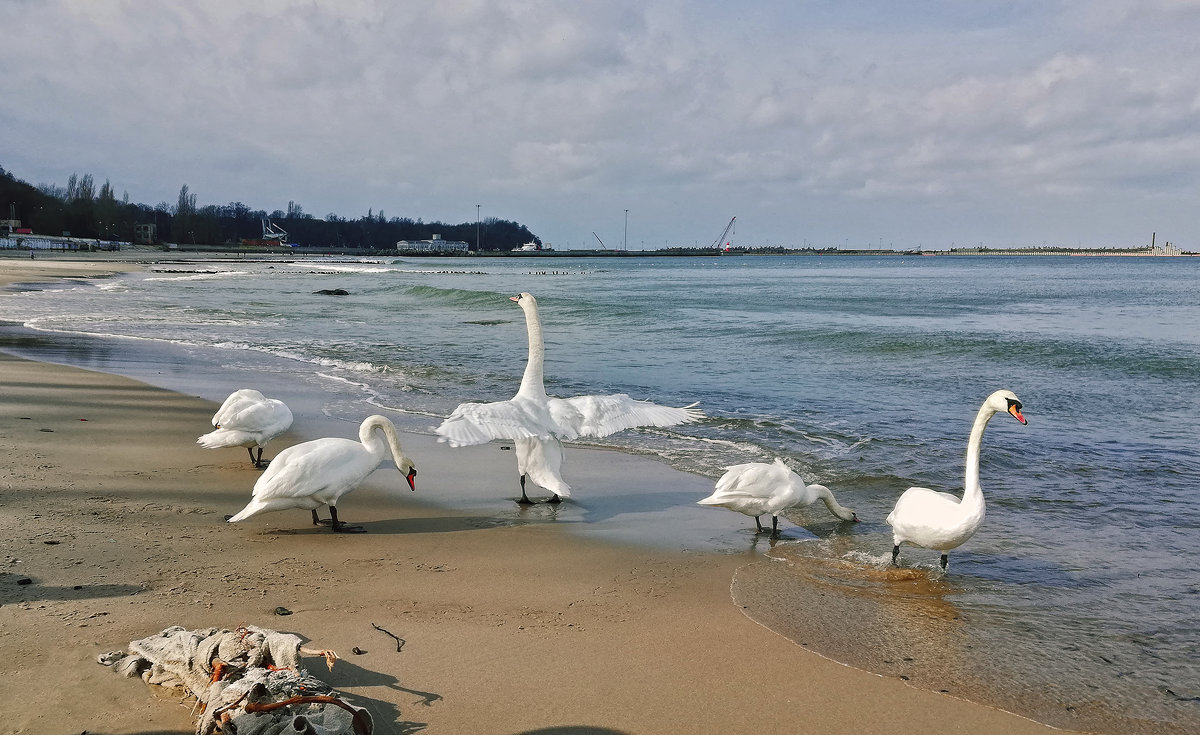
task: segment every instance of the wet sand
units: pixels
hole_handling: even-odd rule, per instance
[[[739,567],[759,565],[759,549],[736,553],[680,552],[623,545],[570,533],[535,515],[448,511],[420,500],[480,482],[497,464],[492,446],[452,450],[424,436],[404,435],[403,443],[420,468],[414,495],[388,462],[339,506],[346,520],[366,525],[366,535],[337,535],[309,525],[306,511],[283,511],[228,525],[222,517],[243,507],[257,474],[241,449],[205,451],[193,443],[207,428],[215,403],[108,374],[25,360],[0,352],[0,437],[9,450],[0,477],[0,694],[7,717],[0,732],[183,733],[192,731],[191,703],[136,680],[123,679],[95,662],[96,656],[175,624],[191,628],[253,624],[297,633],[344,656],[330,674],[317,665],[311,669],[373,713],[378,732],[597,733],[741,732],[766,726],[785,731],[881,733],[913,732],[1034,733],[1052,729],[992,708],[913,687],[897,676],[880,677],[824,659],[757,624],[731,599],[730,585]],[[576,452],[572,472],[593,473],[663,488],[692,491],[696,479],[647,460],[598,468],[612,453]],[[0,283],[33,279],[0,259]],[[265,456],[306,437],[293,432],[272,443]],[[402,650],[375,625],[404,639]],[[816,595],[813,615],[830,614]]]
[[[1030,666],[1011,639],[992,634],[996,621],[987,620],[986,612],[966,610],[956,601],[954,581],[929,569],[851,562],[819,546],[839,543],[836,537],[776,546],[762,559],[738,568],[731,588],[734,599],[749,616],[801,646],[861,669],[901,678],[915,686],[979,702],[986,702],[1061,728],[1119,735],[1180,735],[1196,732],[1197,723],[1188,703],[1154,716],[1138,717],[1122,708],[1113,706],[1099,693],[1089,694],[1085,681],[1097,664],[1082,659],[1076,662],[1083,684],[1028,674]],[[795,614],[802,609],[821,610],[820,616]]]

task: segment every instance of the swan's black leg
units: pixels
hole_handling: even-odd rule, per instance
[[[262,461],[262,454],[263,450],[260,446],[257,450],[257,456],[254,461],[256,468],[262,468],[264,465]]]
[[[319,518],[316,508],[311,510],[312,517],[312,521],[313,525],[330,525],[332,520],[323,519]]]
[[[756,524],[756,533],[761,533],[765,530],[762,525],[758,516],[755,516],[754,520]]]
[[[772,527],[771,538],[778,538],[779,534],[778,527],[778,516],[772,515]]]
[[[892,562],[893,566],[898,566],[898,561],[897,561],[900,548],[899,544],[895,544],[893,548],[892,553]]]
[[[942,554],[940,560],[940,564],[943,571],[947,570],[948,564],[948,554]]]
[[[254,451],[254,447],[247,447],[248,454],[251,462],[257,467],[258,463],[255,458]]]
[[[361,526],[354,526],[348,525],[340,521],[337,514],[336,507],[329,506],[331,517],[331,527],[334,532],[347,533],[362,533],[366,530]]]
[[[520,479],[520,483],[522,494],[521,499],[516,502],[527,505],[534,503],[527,497],[525,488],[526,484],[526,476],[521,474]]]

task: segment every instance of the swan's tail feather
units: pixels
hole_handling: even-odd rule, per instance
[[[197,444],[207,449],[213,449],[244,446],[255,443],[256,439],[245,432],[225,429],[219,429],[196,438]]]
[[[266,505],[256,500],[252,500],[249,504],[235,515],[229,518],[227,522],[231,523],[235,523],[250,517],[262,511],[268,509]]]

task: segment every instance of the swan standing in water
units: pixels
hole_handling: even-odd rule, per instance
[[[415,465],[402,451],[394,424],[384,416],[372,415],[363,421],[359,430],[359,441],[341,438],[323,438],[295,445],[280,452],[255,484],[250,503],[237,514],[228,518],[228,522],[238,522],[258,513],[295,508],[311,509],[313,525],[329,524],[334,532],[363,532],[363,527],[346,525],[338,519],[336,505],[340,497],[354,489],[379,466],[389,451],[401,473],[405,475],[411,489],[415,491]],[[318,517],[317,510],[321,505],[329,506],[331,519],[326,521]]]
[[[563,399],[548,396],[543,385],[544,347],[541,322],[536,300],[530,293],[522,293],[509,299],[521,306],[526,318],[528,341],[528,360],[519,390],[511,400],[488,403],[463,403],[436,429],[441,441],[448,441],[452,447],[475,445],[498,439],[514,441],[522,494],[520,503],[531,503],[526,494],[526,478],[550,491],[553,495],[547,502],[555,503],[570,495],[570,487],[561,477],[562,441],[582,437],[601,437],[639,426],[670,426],[699,420],[704,415],[692,406],[676,408],[635,400],[624,394],[581,396]]]
[[[948,565],[948,551],[959,546],[971,538],[982,524],[985,512],[985,503],[979,481],[980,448],[984,431],[988,423],[996,413],[1007,412],[1023,425],[1028,423],[1021,411],[1022,403],[1012,391],[1002,390],[993,393],[985,400],[977,414],[970,434],[965,461],[965,488],[961,500],[955,495],[920,487],[911,487],[902,494],[886,521],[893,529],[892,563],[896,565],[901,543],[943,551],[939,562],[944,571]]]
[[[697,502],[702,505],[723,507],[754,517],[758,533],[765,531],[758,517],[769,513],[772,517],[772,537],[778,536],[778,516],[783,510],[807,506],[821,499],[834,516],[842,520],[855,522],[859,520],[855,512],[838,504],[830,490],[825,486],[818,484],[807,485],[799,475],[788,468],[779,457],[772,463],[750,463],[730,466],[716,484],[714,494]]]
[[[261,392],[251,389],[241,389],[230,394],[212,418],[212,423],[216,430],[198,438],[197,443],[208,449],[242,446],[246,448],[255,467],[263,467],[262,452],[269,441],[290,428],[293,418],[291,411],[282,401],[266,398]],[[257,446],[257,458],[254,450]]]

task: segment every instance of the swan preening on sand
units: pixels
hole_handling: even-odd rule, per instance
[[[251,461],[258,467],[262,467],[262,451],[269,441],[290,428],[293,418],[291,411],[282,401],[267,398],[259,391],[252,389],[241,389],[230,394],[212,418],[212,424],[216,430],[197,438],[197,443],[208,449],[243,446],[247,448]]]
[[[778,516],[783,510],[807,506],[821,499],[834,516],[844,521],[859,521],[855,512],[838,504],[828,487],[818,484],[809,485],[777,457],[773,463],[750,463],[730,466],[716,484],[713,494],[699,501],[701,505],[724,507],[754,517],[758,533],[764,531],[759,516],[766,514],[772,515],[772,536],[778,536]]]
[[[415,468],[411,460],[403,453],[394,424],[384,416],[372,415],[361,423],[358,441],[341,438],[323,438],[298,444],[281,451],[254,485],[252,500],[241,512],[229,518],[228,522],[238,522],[258,513],[295,508],[310,509],[314,525],[329,523],[334,532],[361,532],[361,527],[346,525],[338,519],[336,505],[340,497],[354,489],[379,466],[389,451],[401,473],[405,475],[411,489],[415,490]],[[321,505],[329,506],[331,518],[326,522],[318,517],[317,510]]]
[[[948,551],[957,547],[971,538],[982,524],[985,512],[985,504],[979,481],[979,464],[982,436],[989,421],[996,413],[1007,412],[1023,425],[1027,422],[1021,411],[1022,404],[1015,394],[1004,389],[993,393],[986,399],[977,414],[971,431],[966,453],[964,494],[961,499],[954,495],[920,487],[911,487],[902,494],[886,521],[893,529],[892,563],[896,565],[901,543],[943,551],[939,562],[944,570],[948,565]]]
[[[529,503],[525,488],[527,478],[551,492],[550,503],[570,495],[570,487],[561,477],[562,451],[561,441],[585,437],[601,437],[639,426],[670,426],[699,420],[704,415],[692,406],[676,408],[635,400],[624,394],[581,396],[563,399],[548,396],[543,385],[544,349],[541,323],[536,300],[530,293],[523,293],[510,299],[523,309],[526,319],[528,342],[528,360],[519,390],[511,400],[488,403],[463,403],[435,430],[441,439],[456,447],[480,444],[499,439],[514,441],[523,503]]]

